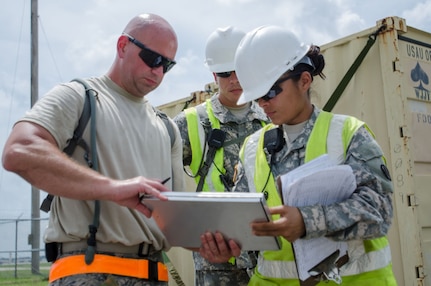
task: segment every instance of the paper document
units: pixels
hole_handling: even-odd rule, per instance
[[[356,181],[351,167],[347,165],[338,165],[330,159],[329,155],[323,155],[289,172],[278,177],[277,182],[282,192],[283,201],[285,205],[301,207],[317,204],[326,205],[344,200],[351,196],[356,188]],[[346,254],[347,248],[347,243],[336,241],[323,237],[312,239],[298,239],[293,244],[298,271],[299,278],[303,281],[310,277],[310,270],[339,249],[340,257]]]

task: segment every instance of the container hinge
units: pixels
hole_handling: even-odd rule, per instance
[[[396,72],[402,72],[402,65],[400,63],[399,59],[397,59],[392,63],[393,65],[393,71]]]
[[[425,277],[425,270],[423,266],[421,265],[415,267],[416,271],[417,280],[418,279],[424,279]]]
[[[399,131],[400,129],[400,136],[401,138],[406,137],[411,137],[410,131],[408,127],[406,126],[400,126]]]
[[[416,196],[413,194],[409,195],[407,195],[407,203],[409,207],[416,206],[418,206],[419,205],[417,201]]]

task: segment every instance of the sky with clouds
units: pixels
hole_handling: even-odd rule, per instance
[[[148,95],[148,99],[156,106],[189,96],[191,92],[204,89],[204,85],[212,81],[212,75],[203,65],[205,43],[208,35],[217,28],[232,25],[246,31],[265,24],[272,24],[289,28],[305,42],[322,45],[376,25],[376,21],[391,16],[398,16],[406,19],[407,25],[426,31],[431,32],[431,0],[415,0],[411,1],[399,0],[383,1],[329,0],[293,1],[289,0],[159,0],[155,1],[133,0],[76,0],[70,1],[38,0],[39,62],[39,98],[57,83],[68,81],[76,77],[98,76],[105,73],[109,68],[115,55],[116,40],[129,20],[140,13],[154,13],[160,15],[169,21],[176,31],[180,43],[176,58],[177,64],[165,77],[163,82],[157,90]],[[31,0],[3,0],[0,12],[0,108],[0,146],[2,150],[6,139],[15,121],[21,117],[30,106],[30,50],[31,36],[30,30]],[[22,217],[28,219],[31,215],[31,188],[26,182],[0,167],[0,219]]]

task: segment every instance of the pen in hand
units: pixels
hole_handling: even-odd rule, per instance
[[[160,182],[162,184],[164,184],[170,180],[170,177],[169,177],[165,179]]]
[[[151,195],[146,194],[142,194],[139,196],[139,200],[142,200],[143,198],[152,197]],[[172,178],[170,177],[169,177],[165,179],[160,182],[161,184],[165,184],[167,182]]]

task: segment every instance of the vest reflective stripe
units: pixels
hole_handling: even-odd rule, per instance
[[[258,256],[257,270],[260,274],[267,277],[287,279],[299,279],[296,266],[295,261],[271,260],[267,260],[261,255]]]
[[[349,255],[351,260],[355,259],[355,263],[346,264],[346,265],[340,268],[340,276],[349,276],[361,274],[365,276],[365,272],[371,272],[382,268],[391,264],[391,254],[389,245],[381,249],[367,253],[363,252],[360,257],[352,257],[351,249],[359,250],[363,249],[363,241],[355,241],[349,245]],[[260,274],[267,277],[286,279],[298,279],[296,265],[294,261],[272,260],[267,260],[262,257],[264,256],[259,256],[257,269]]]
[[[276,127],[272,124],[268,124],[247,139],[243,146],[243,150],[240,151],[240,158],[242,158],[242,162],[255,162],[255,164],[243,164],[244,167],[247,174],[257,174],[254,176],[247,176],[248,184],[250,192],[262,192],[267,191],[268,193],[267,206],[277,206],[282,204],[280,196],[277,193],[274,179],[267,162],[266,154],[263,150],[264,142],[264,137],[263,135],[266,131]],[[285,238],[280,237],[281,245],[281,249],[278,251],[262,251],[259,257],[263,256],[265,259],[283,261],[290,261],[295,268],[292,270],[286,269],[290,272],[296,272],[296,267],[294,261],[294,257],[291,245]],[[279,219],[280,215],[272,215],[272,219],[275,220]],[[258,173],[254,172],[259,169]]]
[[[195,106],[184,110],[187,123],[189,140],[192,152],[192,160],[190,164],[190,169],[195,176],[198,172],[202,162],[205,140],[205,130],[200,122],[204,119],[199,116]],[[224,154],[222,147],[216,151],[213,161],[215,163],[210,166],[207,176],[209,176],[212,180],[205,180],[204,186],[202,191],[215,191],[224,192],[224,186],[219,178],[220,172],[214,166],[214,164],[217,166],[222,173],[225,173],[223,158]],[[207,100],[204,105],[206,109],[209,121],[210,121],[212,128],[220,128],[220,123],[214,115],[210,101],[211,100]],[[200,180],[200,176],[196,176],[195,180],[197,184]]]
[[[334,158],[340,163],[344,161],[346,150],[354,134],[364,123],[355,118],[342,115],[335,115],[322,111],[319,115],[316,121],[308,142],[305,161],[309,161],[323,154],[327,153]],[[362,240],[348,242],[348,251],[350,258],[350,262],[343,266],[340,270],[341,276],[348,276],[357,275],[363,278],[373,275],[372,271],[383,271],[389,275],[392,275],[392,269],[388,267],[391,263],[391,257],[389,245],[386,237],[382,237],[377,239],[362,241]],[[293,260],[291,246],[284,243],[281,251],[265,251],[259,256],[257,270],[260,275],[268,278],[283,279],[298,279],[295,262]],[[271,126],[266,126],[259,134],[255,134],[257,138],[249,138],[247,146],[241,154],[243,159],[249,160],[255,158],[255,164],[244,164],[247,174],[254,174],[254,176],[247,176],[249,185],[256,184],[254,191],[261,191],[267,179],[266,175],[270,170],[266,156],[263,147],[264,132],[275,126],[271,124]],[[276,190],[272,173],[265,189],[269,192],[269,198],[274,197],[279,197]],[[326,142],[322,144],[321,138],[327,138]],[[268,199],[268,206],[273,206]],[[255,155],[251,154],[256,151]]]
[[[340,274],[343,276],[349,276],[372,271],[383,268],[391,263],[391,256],[390,247],[386,237],[383,237],[375,240],[386,240],[386,245],[382,248],[367,252],[364,248],[364,244],[363,241],[349,241],[348,243],[349,255],[350,259],[355,260],[355,263],[349,263],[345,265],[340,268]],[[358,251],[355,254],[352,250]]]
[[[255,164],[257,164],[256,155],[257,151],[256,153],[254,150],[248,150],[254,148],[251,148],[258,145],[254,142],[256,138],[260,138],[257,135],[264,130],[266,130],[269,126],[270,128],[272,124],[268,124],[267,126],[262,129],[258,130],[255,134],[257,136],[250,136],[246,138],[243,145],[241,149],[239,155],[241,162],[255,162]],[[247,183],[249,191],[253,193],[257,192],[256,190],[256,186],[253,177],[247,176]],[[244,168],[246,174],[254,174],[254,170],[256,170],[256,166],[252,164],[243,164],[242,168]]]
[[[276,191],[275,181],[268,165],[267,161],[266,156],[263,150],[264,144],[264,136],[262,136],[264,132],[270,129],[272,124],[268,124],[271,126],[265,126],[262,130],[261,136],[259,137],[258,144],[258,152],[256,152],[256,159],[254,167],[261,172],[259,176],[254,176],[253,180],[256,187],[256,192],[262,192],[267,191],[269,195],[268,194],[267,204],[270,206],[277,206],[282,204],[281,198]],[[280,215],[272,215],[273,219],[278,219]],[[259,169],[263,166],[266,167],[263,169]],[[275,190],[275,194],[271,193]]]
[[[314,158],[326,153],[338,163],[342,163],[345,159],[347,147],[356,131],[365,123],[355,118],[344,115],[334,114],[322,111],[314,124],[320,128],[313,128],[308,142],[318,142],[320,138],[327,138],[327,140],[318,144],[314,144],[306,149],[305,162],[307,162]]]
[[[200,138],[203,133],[204,135],[203,128],[199,122],[198,116],[196,110],[193,108],[189,108],[184,111],[186,118],[188,130],[189,139],[191,148],[193,154],[191,163],[189,167],[192,170],[193,174],[196,174],[198,169],[201,162],[198,158],[202,158],[202,149],[200,143],[204,141],[204,138]],[[202,131],[198,129],[202,129]]]

